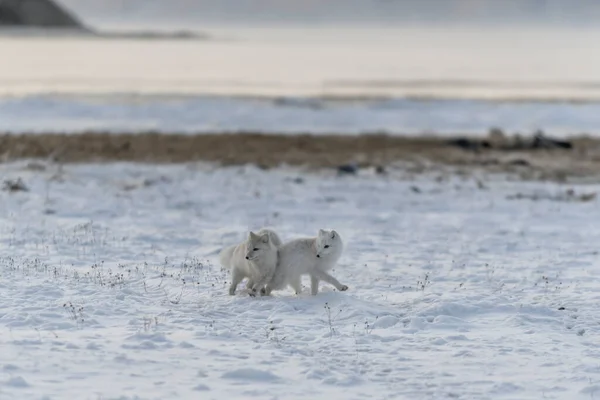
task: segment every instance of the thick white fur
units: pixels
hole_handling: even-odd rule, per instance
[[[264,292],[268,295],[274,290],[283,290],[289,285],[295,290],[296,294],[300,294],[302,289],[301,282],[302,275],[309,275],[311,279],[311,294],[315,296],[318,292],[318,285],[321,280],[329,283],[341,291],[348,290],[347,286],[342,284],[327,272],[333,268],[343,252],[343,243],[338,233],[334,230],[324,230],[320,229],[316,237],[296,239],[279,246],[279,257],[273,278],[267,285]]]
[[[264,228],[255,233],[250,232],[247,239],[243,242],[237,245],[230,246],[222,250],[220,254],[220,262],[223,267],[230,270],[232,280],[229,290],[229,295],[234,295],[238,285],[244,278],[248,278],[246,287],[250,289],[252,294],[261,289],[271,280],[275,271],[277,263],[277,250],[281,243],[279,236],[272,230]]]

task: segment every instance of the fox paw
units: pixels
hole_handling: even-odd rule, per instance
[[[350,288],[349,287],[345,285],[341,285],[343,286],[340,288],[340,291],[346,291]]]
[[[266,290],[267,289],[263,288],[260,290],[261,295],[264,296],[266,295]]]

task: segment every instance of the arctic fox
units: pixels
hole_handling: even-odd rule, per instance
[[[229,290],[229,295],[234,295],[238,285],[244,278],[248,278],[246,287],[251,289],[251,296],[263,287],[271,280],[277,264],[277,250],[281,243],[279,236],[272,230],[264,228],[255,233],[250,231],[247,240],[237,245],[232,245],[222,250],[220,254],[220,261],[222,266],[230,270],[232,280]]]
[[[341,292],[347,290],[348,286],[342,284],[327,272],[333,268],[340,257],[343,249],[343,245],[340,235],[334,230],[326,230],[320,229],[316,237],[296,239],[284,244],[279,247],[277,267],[272,279],[261,293],[267,295],[273,290],[281,290],[289,285],[295,290],[296,294],[300,294],[302,289],[301,282],[302,275],[309,274],[311,279],[311,294],[315,296],[318,292],[319,281],[328,282]]]

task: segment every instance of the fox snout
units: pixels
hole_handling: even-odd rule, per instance
[[[247,256],[244,258],[247,260],[251,259]]]
[[[320,255],[318,254],[315,256],[318,258],[320,258]]]

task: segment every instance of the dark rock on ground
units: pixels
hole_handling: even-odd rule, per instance
[[[345,164],[337,167],[338,174],[344,175],[345,174],[353,174],[351,175],[357,174],[358,170],[358,166],[355,164]]]
[[[387,172],[384,166],[380,165],[378,165],[377,167],[376,165],[375,171],[378,175],[379,174],[383,175],[387,173]]]
[[[528,161],[524,159],[513,159],[515,160],[510,160],[508,163],[508,165],[521,166],[531,166],[531,163]]]
[[[573,144],[570,141],[551,138],[546,136],[543,131],[537,131],[532,137],[526,138],[516,135],[512,137],[507,137],[501,130],[495,129],[490,132],[490,138],[486,139],[470,138],[465,138],[461,137],[449,140],[446,144],[469,151],[478,151],[484,149],[500,150],[504,151],[527,150],[552,149],[560,149],[569,150],[573,148]]]
[[[3,190],[5,191],[14,192],[23,191],[25,192],[30,191],[29,190],[20,177],[16,180],[5,180],[3,184]]]
[[[461,148],[465,150],[474,151],[479,150],[483,148],[490,148],[489,142],[482,140],[466,138],[455,138],[457,139],[452,139],[447,142],[451,146]]]
[[[573,147],[572,142],[565,140],[560,140],[547,137],[545,135],[542,131],[538,131],[535,135],[532,144],[533,148],[540,148],[551,149],[555,148],[568,149],[572,149]]]

